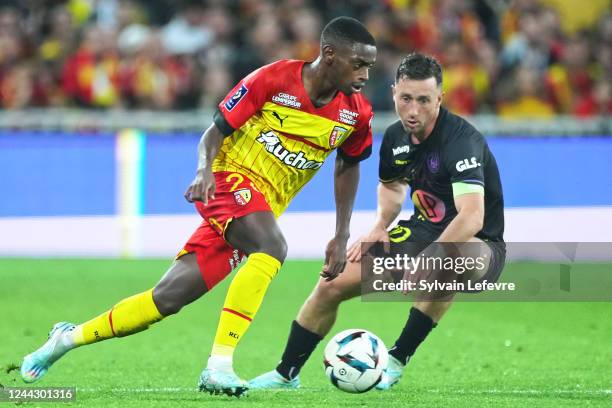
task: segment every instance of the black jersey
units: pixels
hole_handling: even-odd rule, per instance
[[[484,191],[485,212],[483,229],[475,236],[482,239],[493,241],[503,241],[504,220],[502,187],[496,162],[483,136],[470,124],[464,119],[441,107],[434,129],[428,138],[420,144],[413,144],[410,137],[399,120],[386,129],[380,152],[379,177],[381,182],[404,180],[409,183],[415,213],[413,217],[424,218],[429,227],[439,235],[457,214],[453,197],[462,193]]]

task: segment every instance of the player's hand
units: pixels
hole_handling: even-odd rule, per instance
[[[336,278],[339,274],[343,272],[347,262],[346,253],[346,249],[347,239],[335,237],[327,244],[325,255],[325,261],[320,276],[326,279],[326,281],[330,281]]]
[[[208,167],[198,171],[193,181],[186,191],[184,196],[188,202],[192,203],[195,201],[202,201],[204,205],[207,205],[209,200],[215,199],[216,182],[211,168]]]
[[[352,244],[348,251],[348,261],[353,262],[357,262],[361,260],[362,254],[363,252],[367,252],[372,245],[377,242],[382,242],[385,253],[390,252],[390,245],[388,233],[383,227],[376,227]]]

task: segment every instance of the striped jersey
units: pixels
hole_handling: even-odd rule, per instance
[[[334,149],[346,161],[357,162],[370,156],[372,142],[371,121],[373,114],[370,103],[360,94],[346,95],[339,91],[328,104],[318,108],[313,105],[303,85],[302,70],[305,62],[298,60],[282,60],[262,67],[247,76],[233,88],[219,105],[213,121],[226,137],[212,166],[213,172],[235,172],[245,175],[254,182],[255,188],[264,194],[272,210],[277,217],[283,212],[296,194],[315,174]]]

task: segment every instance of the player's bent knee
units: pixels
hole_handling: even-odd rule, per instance
[[[330,281],[320,280],[317,286],[315,291],[314,296],[319,303],[325,304],[336,305],[349,298],[350,298],[349,293],[345,285],[340,284],[334,280]]]
[[[279,241],[277,245],[278,256],[277,258],[282,264],[285,260],[287,255],[288,249],[288,247],[285,239],[281,234]]]
[[[281,264],[285,261],[287,254],[288,247],[285,238],[281,235],[277,235],[273,238],[261,245],[261,246],[257,252],[262,252],[267,254],[273,257],[278,260]]]
[[[184,306],[184,302],[171,294],[163,285],[159,285],[154,288],[153,293],[153,300],[160,314],[165,317],[178,313],[182,308]]]

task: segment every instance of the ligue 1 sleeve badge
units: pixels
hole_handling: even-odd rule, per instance
[[[347,130],[346,128],[339,126],[334,126],[334,127],[330,135],[329,142],[330,148],[335,148],[339,142],[340,143],[343,140]]]
[[[234,194],[234,198],[236,203],[241,206],[244,206],[249,203],[252,197],[252,193],[249,189],[245,188],[236,191],[232,194]]]

